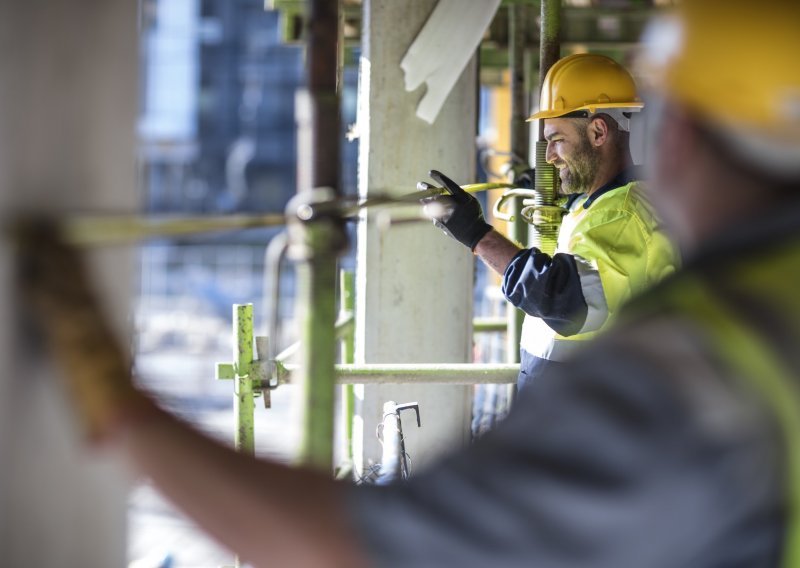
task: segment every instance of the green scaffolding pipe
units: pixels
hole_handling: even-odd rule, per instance
[[[467,364],[400,364],[336,365],[335,370],[337,384],[394,384],[419,383],[457,385],[494,384],[515,384],[519,370],[519,364]],[[298,365],[285,365],[277,363],[278,384],[290,384],[291,375],[298,370]]]
[[[535,166],[536,170],[534,188],[536,192],[535,205],[542,207],[544,218],[542,223],[534,225],[534,236],[532,244],[547,254],[554,254],[557,243],[558,229],[561,216],[552,209],[555,205],[557,189],[557,172],[554,166],[546,162],[546,154],[547,142],[544,136],[544,120],[539,120],[538,137],[535,147]],[[560,57],[560,46],[561,0],[541,0],[540,27],[540,51],[539,84],[543,85],[546,74],[552,66]]]
[[[506,319],[499,317],[476,317],[473,321],[473,332],[476,333],[503,332],[507,332],[508,328],[508,323]]]
[[[215,232],[278,226],[286,224],[285,216],[281,214],[258,215],[191,216],[171,217],[148,217],[140,215],[101,215],[74,217],[65,221],[62,229],[65,239],[72,244],[78,246],[119,245],[149,239],[175,237]]]
[[[235,447],[244,454],[254,455],[255,451],[254,428],[254,406],[253,383],[251,379],[251,366],[254,359],[253,354],[253,304],[235,305],[236,315],[235,341],[237,372],[234,408],[237,418],[237,427],[235,437]]]
[[[254,420],[254,397],[256,393],[260,392],[261,382],[259,361],[254,360],[253,343],[253,304],[234,304],[233,309],[233,357],[234,363],[218,363],[216,376],[217,380],[234,380],[234,417],[235,421],[234,438],[234,443],[237,450],[248,455],[254,455],[255,451]]]
[[[516,3],[509,7],[509,58],[511,81],[510,87],[511,99],[510,148],[513,160],[528,164],[529,144],[529,126],[526,120],[528,116],[527,99],[525,88],[525,52],[528,6],[522,3]],[[524,312],[509,304],[507,310],[506,362],[511,363],[519,363],[519,349]],[[528,243],[528,225],[520,214],[522,206],[522,197],[516,197],[511,200],[511,208],[513,219],[508,224],[508,238],[525,248]]]
[[[300,356],[303,379],[300,381],[301,389],[302,425],[299,457],[301,462],[323,471],[331,471],[333,464],[333,451],[335,396],[336,383],[333,369],[336,358],[336,309],[335,284],[337,277],[336,255],[315,253],[311,258],[300,263],[297,268],[298,282],[298,292],[297,299],[303,313],[300,326],[301,347]],[[339,228],[328,222],[305,223],[305,229],[311,250],[320,251],[329,250],[330,244]]]
[[[355,413],[355,398],[353,385],[342,385],[343,414],[346,449],[346,460],[353,461],[353,424]],[[348,318],[353,319],[355,308],[355,276],[353,272],[343,271],[340,274],[340,312],[339,317],[340,321]],[[350,327],[350,332],[341,339],[341,363],[346,364],[353,364],[355,360],[355,341],[354,326]]]

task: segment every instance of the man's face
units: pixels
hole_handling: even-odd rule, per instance
[[[583,193],[592,189],[600,163],[600,154],[597,148],[591,145],[588,132],[589,120],[576,118],[555,118],[545,119],[544,132],[547,143],[546,161],[558,167],[561,184],[561,192],[565,194]]]

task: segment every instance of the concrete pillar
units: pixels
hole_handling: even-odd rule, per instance
[[[137,51],[137,3],[129,0],[30,0],[0,2],[0,214],[22,209],[63,213],[74,211],[133,211],[138,201],[134,185]],[[4,566],[122,566],[126,564],[126,483],[120,465],[83,447],[76,421],[52,368],[22,323],[11,279],[11,258],[7,245],[0,240],[0,439],[0,563]],[[131,290],[130,253],[116,249],[94,254],[92,262],[121,330],[125,323]]]
[[[471,346],[473,255],[427,223],[396,225],[384,232],[371,219],[360,222],[358,232],[356,361],[362,363],[407,363],[468,362]],[[406,93],[399,63],[436,4],[436,0],[393,1],[389,0],[364,0],[361,71],[359,91],[358,130],[360,135],[359,184],[361,196],[386,192],[389,187],[396,193],[413,192],[416,180],[426,179],[428,169],[439,169],[461,183],[473,182],[476,103],[476,60],[470,62],[432,126],[415,116],[415,108],[424,90]],[[418,385],[356,387],[356,419],[354,437],[354,452],[357,469],[380,460],[380,446],[374,435],[385,401],[420,402],[422,428],[418,431],[412,412],[403,421],[406,447],[413,461],[411,466],[418,470],[435,456],[465,444],[469,438],[471,388]]]

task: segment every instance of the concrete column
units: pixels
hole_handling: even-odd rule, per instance
[[[357,363],[406,363],[467,362],[471,351],[472,287],[473,257],[469,251],[427,223],[396,225],[383,232],[371,219],[359,224],[357,279]],[[416,181],[426,179],[428,169],[439,169],[461,183],[473,182],[476,103],[476,60],[470,61],[433,126],[415,117],[415,108],[424,90],[406,93],[399,63],[436,4],[436,0],[393,1],[389,0],[364,0],[364,9],[358,119],[360,139],[359,182],[361,196],[385,192],[392,187],[397,194],[413,191]],[[357,469],[380,460],[380,446],[374,435],[385,401],[419,402],[423,428],[418,430],[412,413],[403,420],[406,447],[416,471],[435,456],[463,445],[469,440],[471,389],[467,387],[387,385],[356,388],[356,419],[354,437],[354,452]]]
[[[0,2],[0,215],[19,209],[66,213],[72,211],[133,211],[138,201],[134,184],[137,51],[137,3],[129,0],[68,1],[64,0],[28,0]],[[126,482],[119,464],[84,447],[74,416],[52,368],[14,308],[19,304],[11,280],[11,257],[6,244],[0,240],[0,475],[0,563],[4,566],[120,566],[126,565]],[[131,290],[130,253],[116,249],[94,254],[92,262],[121,330],[125,323]]]

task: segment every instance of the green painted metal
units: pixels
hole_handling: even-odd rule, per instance
[[[353,385],[342,385],[342,391],[344,428],[346,444],[346,460],[353,461],[353,424],[355,413],[355,398]],[[355,273],[341,270],[340,277],[340,309],[339,320],[349,318],[354,319],[355,307]],[[343,364],[353,364],[355,360],[355,341],[354,326],[352,326],[349,333],[342,338],[340,359]]]
[[[253,361],[253,305],[248,303],[243,305],[234,305],[235,320],[234,324],[236,373],[234,399],[234,411],[237,421],[235,433],[235,446],[240,452],[251,455],[255,454],[254,425],[254,399],[253,384],[251,378],[251,365]]]
[[[351,365],[344,364],[335,366],[335,378],[338,384],[391,384],[419,383],[460,385],[491,384],[515,384],[519,370],[519,364],[482,364],[462,363],[460,364],[385,364]],[[279,385],[292,383],[292,377],[299,369],[298,365],[283,364],[276,362],[277,381]]]
[[[235,368],[232,363],[217,363],[216,370],[216,380],[231,380],[235,379],[236,375]]]
[[[555,167],[546,162],[547,140],[541,139],[535,143],[535,191],[534,206],[526,208],[533,227],[533,238],[531,244],[549,255],[554,254],[557,245],[558,233],[564,210],[557,206],[558,173]]]
[[[337,258],[349,245],[340,206],[343,194],[340,185],[340,98],[337,89],[338,48],[340,21],[339,15],[340,1],[307,0],[306,52],[307,90],[298,100],[295,111],[298,127],[298,163],[307,174],[299,178],[297,195],[287,207],[291,217],[288,228],[290,240],[289,256],[297,261],[298,305],[300,316],[302,425],[299,458],[305,464],[325,472],[333,472],[333,436],[335,405],[335,381],[334,368],[337,345],[335,338]]]
[[[248,455],[254,455],[255,451],[254,426],[254,398],[261,389],[261,380],[254,371],[255,367],[253,353],[253,304],[234,304],[233,309],[233,355],[234,363],[218,363],[216,369],[216,379],[221,380],[234,380],[234,408],[235,424],[234,443],[237,450]]]
[[[529,7],[525,4],[515,3],[509,7],[509,58],[511,81],[511,108],[510,147],[513,163],[517,168],[528,165],[529,141],[529,125],[526,121],[528,116],[525,69],[525,46]],[[508,304],[506,347],[506,362],[511,363],[519,363],[519,348],[524,312]],[[509,238],[524,248],[528,244],[528,225],[521,216],[522,198],[513,198],[511,208],[513,219],[507,225]]]
[[[270,360],[270,341],[268,336],[255,336],[255,358],[251,365],[250,371],[250,375],[254,391],[254,397],[261,396],[263,403],[263,407],[267,409],[271,408],[271,378],[274,373],[272,362]]]
[[[533,239],[532,244],[547,254],[553,254],[556,247],[560,216],[555,214],[549,215],[556,203],[557,191],[557,174],[554,166],[546,162],[546,141],[544,137],[544,121],[540,119],[535,154],[535,165],[536,171],[534,188],[536,192],[535,205],[540,206],[544,215],[540,223],[534,224]],[[546,75],[550,68],[560,57],[561,0],[542,0],[540,16],[540,44],[539,85],[543,84]]]
[[[498,317],[476,317],[473,321],[473,333],[506,332],[508,329],[508,323],[506,319]]]
[[[516,382],[519,369],[519,364],[432,364],[428,365],[410,364],[378,365],[337,365],[336,372],[340,383],[349,384],[358,384],[368,381],[375,383],[420,383],[418,382],[459,385],[484,384],[492,383],[505,384]]]
[[[121,215],[94,215],[73,217],[64,221],[62,229],[65,237],[71,244],[78,246],[89,246],[123,244],[157,238],[175,237],[206,233],[240,230],[263,227],[285,225],[285,217],[280,214],[254,215],[188,216],[148,216],[119,214]]]
[[[338,236],[339,229],[330,221],[303,223],[306,237],[306,244],[313,253],[309,259],[298,264],[298,300],[303,310],[300,333],[302,378],[301,382],[302,431],[299,455],[301,462],[324,471],[330,471],[332,467],[335,390],[336,381],[334,371],[337,344],[335,331],[336,311],[335,283],[337,277],[336,254],[331,253],[331,244]]]

